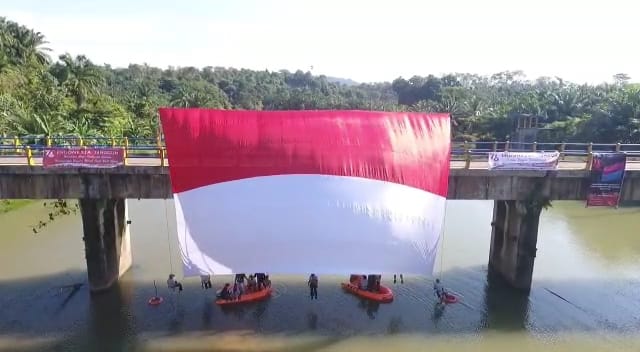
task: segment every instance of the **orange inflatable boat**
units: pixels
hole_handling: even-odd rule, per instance
[[[344,290],[357,296],[370,300],[382,303],[389,303],[393,301],[394,297],[393,293],[390,288],[386,287],[382,285],[379,286],[379,292],[373,292],[365,290],[360,289],[356,284],[348,283],[342,283],[341,285]]]
[[[264,300],[270,297],[272,292],[272,288],[268,286],[268,288],[255,292],[246,293],[241,295],[240,299],[236,300],[227,300],[218,298],[215,302],[218,305],[224,306],[231,305],[244,304]]]

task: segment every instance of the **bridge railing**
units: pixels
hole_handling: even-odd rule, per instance
[[[41,158],[46,147],[82,147],[91,148],[118,147],[123,148],[127,159],[144,158],[159,158],[162,166],[166,163],[166,148],[163,140],[159,138],[130,138],[124,137],[118,138],[100,137],[50,136],[34,135],[14,137],[0,136],[0,158],[6,160],[16,159],[15,163],[24,162],[26,157],[27,164],[34,165],[37,158]],[[593,153],[600,152],[623,152],[627,154],[629,162],[640,162],[640,144],[632,144],[614,143],[610,144],[598,143],[518,143],[507,141],[496,141],[462,142],[452,141],[451,160],[465,162],[465,167],[469,168],[470,162],[486,161],[489,153],[504,151],[560,151],[562,161],[585,162],[585,167],[589,168]]]
[[[22,136],[18,137],[0,137],[0,158],[19,158],[32,157],[37,158],[42,156],[44,150],[49,147],[75,147],[98,148],[108,148],[119,147],[124,149],[127,158],[158,158],[167,150],[163,141],[156,138],[131,138],[123,137],[119,138],[97,137],[55,136]]]

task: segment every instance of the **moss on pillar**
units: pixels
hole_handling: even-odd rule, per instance
[[[530,213],[540,215],[541,210],[550,208],[553,205],[549,196],[550,180],[548,175],[543,178],[536,179],[533,185],[532,189],[527,196],[522,202],[525,206],[527,210],[527,213],[532,212]]]

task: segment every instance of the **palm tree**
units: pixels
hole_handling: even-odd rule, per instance
[[[131,114],[126,120],[124,128],[125,128],[124,132],[126,136],[135,137],[149,137],[155,135],[155,130],[157,126],[155,121],[147,119],[143,120],[135,119]]]
[[[90,121],[92,116],[87,116],[82,114],[73,119],[66,122],[66,128],[73,136],[85,139],[92,136],[98,135],[96,130],[96,126],[93,126]]]
[[[48,44],[42,33],[27,29],[23,27],[17,32],[17,37],[19,52],[19,56],[25,65],[32,60],[41,65],[45,65],[50,62],[50,58],[48,54],[52,49],[42,46]]]
[[[61,130],[63,126],[61,119],[53,114],[39,115],[28,110],[28,107],[14,98],[8,95],[0,95],[0,134],[7,133],[25,135],[52,135]]]
[[[88,97],[99,92],[99,88],[104,84],[104,78],[98,68],[94,65],[83,55],[76,56],[74,59],[70,54],[63,54],[59,58],[63,65],[58,68],[57,74],[59,79],[68,92],[74,99],[77,108],[80,109],[84,104]]]
[[[42,65],[48,64],[50,60],[48,53],[52,50],[43,46],[48,44],[43,34],[23,26],[11,21],[8,21],[4,18],[0,18],[0,48],[5,56],[16,65],[26,65],[32,62]]]
[[[171,106],[188,108],[189,107],[194,107],[192,103],[195,97],[193,92],[188,89],[184,87],[180,87],[176,93],[173,96],[170,102]]]

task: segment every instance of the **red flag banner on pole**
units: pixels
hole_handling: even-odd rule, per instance
[[[197,109],[159,109],[168,153],[170,174],[176,210],[177,230],[185,276],[255,272],[286,274],[314,273],[323,274],[377,273],[432,274],[442,230],[448,185],[450,150],[450,120],[448,114],[403,113],[360,111],[240,111]]]

